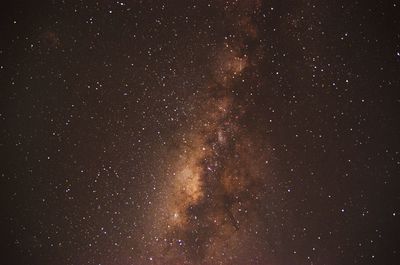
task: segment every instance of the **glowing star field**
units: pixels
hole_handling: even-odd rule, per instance
[[[45,1],[36,2],[11,2],[2,6],[0,48],[1,106],[0,110],[2,163],[1,172],[1,264],[80,265],[347,265],[359,264],[396,265],[399,259],[400,137],[399,117],[400,89],[399,3],[364,1],[263,1],[259,0],[211,1]]]
[[[233,89],[237,86],[243,86],[246,77],[245,72],[255,71],[257,63],[252,54],[259,44],[254,44],[254,48],[249,48],[250,44],[257,42],[257,31],[250,18],[258,14],[259,3],[242,3],[233,5],[225,11],[226,20],[241,18],[232,24],[232,33],[218,45],[215,57],[210,63],[212,71],[206,83],[202,98],[199,103],[200,107],[194,111],[198,117],[192,128],[176,151],[178,157],[172,166],[170,174],[165,176],[165,184],[160,187],[162,194],[156,203],[154,215],[149,221],[154,229],[150,234],[149,240],[156,237],[155,249],[153,261],[160,264],[213,264],[222,263],[225,259],[224,255],[229,255],[231,263],[246,262],[257,263],[265,259],[262,249],[240,250],[247,245],[252,245],[253,238],[257,236],[257,231],[248,230],[255,225],[260,225],[259,206],[262,196],[262,191],[267,185],[267,173],[260,147],[243,124],[242,118],[246,109],[246,103],[234,96]]]

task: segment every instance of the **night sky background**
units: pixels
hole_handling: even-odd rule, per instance
[[[181,264],[341,265],[354,264],[398,264],[400,255],[400,1],[277,1],[154,1],[9,1],[1,5],[0,34],[1,210],[0,214],[1,264],[100,264],[104,265]]]

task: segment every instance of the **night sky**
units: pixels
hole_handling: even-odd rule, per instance
[[[1,191],[0,234],[1,264],[64,265],[70,264],[117,265],[178,264],[213,265],[302,265],[399,264],[400,253],[400,1],[297,0],[177,1],[134,0],[72,1],[48,1],[9,1],[1,6],[0,53]]]

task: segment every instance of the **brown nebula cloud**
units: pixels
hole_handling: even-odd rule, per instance
[[[265,171],[266,152],[262,152],[256,136],[242,124],[242,118],[246,111],[246,103],[236,97],[232,92],[233,87],[240,85],[243,74],[258,66],[247,43],[256,41],[257,31],[252,17],[260,7],[258,1],[240,1],[231,3],[225,3],[221,6],[225,11],[227,20],[232,21],[231,33],[220,46],[219,52],[210,65],[212,70],[203,92],[199,106],[196,110],[196,123],[186,135],[176,154],[171,154],[172,165],[167,174],[163,192],[155,206],[151,228],[151,237],[157,242],[153,245],[155,260],[161,264],[218,264],[231,264],[226,262],[228,255],[231,262],[238,260],[245,250],[251,254],[254,250],[245,246],[252,245],[252,231],[246,228],[263,224],[259,214],[262,192],[266,184],[267,178]]]

